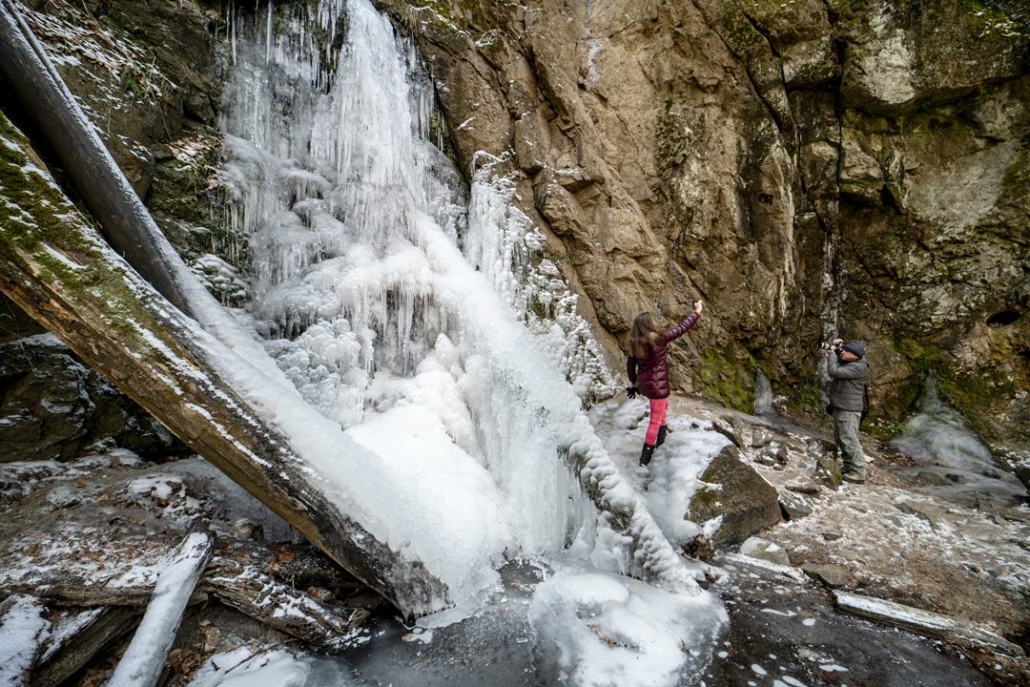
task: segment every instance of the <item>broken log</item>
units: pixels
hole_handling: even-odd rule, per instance
[[[894,602],[842,591],[834,591],[835,601],[839,609],[856,616],[923,635],[937,638],[957,644],[975,648],[986,647],[1009,656],[1020,657],[1024,655],[1023,649],[993,632],[974,623]]]
[[[369,610],[359,606],[339,607],[325,603],[276,579],[260,569],[260,565],[214,554],[187,601],[189,605],[201,604],[214,599],[273,629],[311,644],[327,645],[346,637],[370,616]],[[51,576],[33,580],[30,586],[39,591],[42,600],[50,604],[85,608],[126,609],[136,616],[154,595],[155,585],[142,577],[135,584],[102,585],[91,579],[78,577],[67,579]],[[25,592],[27,585],[9,581],[0,584],[0,595],[19,595]],[[45,665],[50,657],[44,657],[40,662]]]
[[[45,617],[45,609],[39,599],[26,595],[15,595],[7,598],[0,605],[0,684],[13,686],[27,684],[31,667],[49,635],[51,624]]]
[[[96,656],[110,648],[137,625],[142,611],[134,607],[124,606],[113,606],[105,608],[90,609],[73,614],[62,623],[55,623],[52,641],[46,648],[33,670],[30,683],[31,687],[57,687],[85,666]]]
[[[183,615],[193,591],[212,555],[213,539],[209,532],[191,532],[172,554],[168,563],[159,574],[152,598],[141,622],[130,644],[117,665],[107,687],[154,686],[159,680]]]
[[[270,627],[313,644],[325,645],[345,638],[370,616],[370,612],[363,608],[351,608],[342,612],[284,584],[250,566],[222,557],[215,557],[201,585],[215,598]]]
[[[234,391],[234,382],[245,386],[265,377],[160,296],[107,245],[60,190],[21,132],[0,112],[0,249],[0,289],[28,314],[59,336],[69,347],[197,452],[288,522],[319,549],[410,617],[437,611],[449,604],[447,587],[419,561],[403,556],[339,508],[338,495],[326,492],[332,485],[295,451],[286,433],[270,417]],[[350,446],[339,427],[325,427],[339,433],[341,447]],[[273,380],[268,380],[268,388],[280,389]]]

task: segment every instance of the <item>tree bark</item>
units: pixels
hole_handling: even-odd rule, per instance
[[[53,150],[92,215],[97,219],[108,242],[146,279],[168,300],[185,313],[190,314],[188,299],[170,268],[167,242],[146,208],[126,179],[32,33],[28,28],[11,0],[0,0],[0,73]]]
[[[106,608],[83,611],[79,616],[87,616],[88,620],[82,623],[77,631],[73,631],[61,639],[57,645],[47,647],[47,651],[34,668],[29,683],[31,687],[56,687],[62,684],[99,654],[113,646],[115,642],[128,633],[137,625],[141,612],[137,607],[115,606]]]
[[[55,333],[74,351],[197,452],[277,513],[349,572],[388,599],[405,615],[420,615],[442,609],[449,601],[446,587],[421,564],[394,551],[339,508],[319,484],[312,481],[309,464],[295,454],[286,435],[273,422],[236,394],[218,365],[238,357],[164,299],[109,248],[56,185],[21,133],[0,113],[0,290],[32,317]]]

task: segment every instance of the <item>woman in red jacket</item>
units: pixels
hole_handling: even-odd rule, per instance
[[[672,329],[663,333],[659,331],[653,314],[643,313],[636,317],[630,335],[627,373],[631,386],[627,391],[631,399],[639,392],[650,400],[650,419],[640,459],[640,466],[648,465],[656,448],[664,443],[667,433],[666,416],[670,391],[666,355],[667,345],[684,334],[697,322],[701,314],[703,304],[700,300],[694,303],[694,311],[683,321]]]

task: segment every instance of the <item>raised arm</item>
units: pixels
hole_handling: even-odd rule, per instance
[[[695,301],[694,307],[694,311],[684,320],[678,325],[672,329],[659,336],[661,344],[666,344],[682,336],[688,330],[699,320],[703,306],[702,301]]]
[[[841,365],[837,355],[831,355],[827,357],[827,372],[830,377],[836,379],[865,379],[868,375],[868,365],[861,361],[851,363],[845,365]]]

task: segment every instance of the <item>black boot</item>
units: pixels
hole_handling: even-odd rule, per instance
[[[647,466],[650,462],[656,447],[654,446],[649,446],[645,443],[643,446],[642,451],[640,458],[640,466]]]
[[[659,427],[655,448],[659,447],[665,443],[668,431],[669,431],[667,425],[663,425]]]

